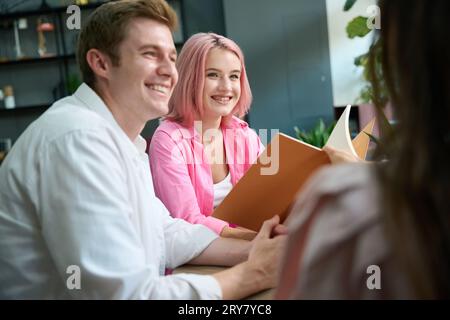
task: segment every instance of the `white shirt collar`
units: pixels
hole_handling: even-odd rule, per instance
[[[124,136],[125,140],[127,140],[133,148],[132,150],[141,154],[145,153],[146,147],[146,140],[142,136],[138,135],[136,139],[132,142],[117,122],[109,109],[99,95],[91,88],[86,84],[82,83],[73,95],[82,102],[85,106],[99,115],[103,118],[109,123],[119,132]]]

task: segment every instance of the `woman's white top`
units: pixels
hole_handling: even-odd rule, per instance
[[[230,171],[227,176],[221,181],[219,183],[213,184],[214,196],[214,197],[213,205],[215,209],[223,200],[231,190],[233,186],[232,187]]]

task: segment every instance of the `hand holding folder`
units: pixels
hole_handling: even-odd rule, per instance
[[[285,220],[298,193],[311,175],[324,165],[332,164],[325,151],[279,132],[272,140],[265,150],[218,207],[214,211],[212,216],[223,220],[255,231],[259,230],[264,221],[278,214],[281,222]],[[365,159],[370,139],[364,132],[372,134],[374,119],[352,141],[350,137],[349,124],[350,104],[341,116],[325,145],[348,153],[363,160]],[[272,160],[269,164],[268,158]]]

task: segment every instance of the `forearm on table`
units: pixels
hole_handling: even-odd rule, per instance
[[[230,266],[233,266],[247,260],[249,252],[252,244],[248,241],[238,239],[228,238],[224,238],[220,237],[211,242],[211,243],[202,253],[190,261],[189,260],[189,264],[200,265]]]
[[[213,274],[213,276],[219,283],[222,290],[222,298],[225,300],[232,300],[244,298],[261,291],[270,287],[270,284],[266,280],[267,278],[262,271],[251,266],[247,261],[232,268]]]

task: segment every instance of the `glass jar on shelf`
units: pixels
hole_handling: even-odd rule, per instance
[[[15,108],[15,99],[13,91],[13,87],[10,85],[6,85],[3,90],[4,98],[4,105],[6,109],[11,109]]]

